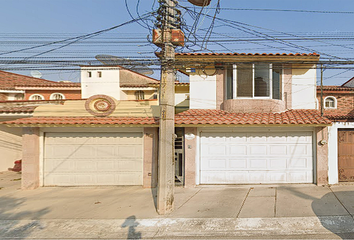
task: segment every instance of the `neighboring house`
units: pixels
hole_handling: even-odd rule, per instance
[[[176,62],[182,62],[185,67],[178,69],[190,76],[190,110],[179,113],[175,116],[177,138],[176,143],[176,176],[187,187],[203,184],[296,183],[328,184],[328,136],[327,127],[331,125],[331,121],[324,117],[316,110],[316,64],[320,57],[316,54],[199,54],[176,54]],[[157,169],[159,110],[157,99],[149,99],[137,101],[119,100],[126,90],[109,93],[102,90],[95,92],[93,88],[87,100],[65,101],[64,105],[45,105],[37,107],[33,113],[33,117],[7,121],[9,127],[22,127],[24,146],[22,185],[23,189],[32,189],[41,186],[122,185],[140,185],[146,187],[156,187]],[[103,81],[87,78],[87,88],[91,82],[98,87],[107,83],[114,89],[122,88],[119,82]],[[107,95],[116,93],[115,97]],[[94,71],[95,67],[86,71]]]
[[[323,112],[324,116],[333,121],[333,125],[329,127],[329,137],[328,141],[329,149],[329,184],[336,184],[339,182],[354,182],[354,80],[353,78],[340,86],[323,86],[322,92],[323,100]],[[317,96],[320,107],[321,105],[321,88],[317,86]]]
[[[38,100],[51,100],[74,99],[81,99],[81,90],[80,83],[74,83],[69,81],[59,82],[52,81],[8,72],[0,71],[0,101]]]
[[[110,66],[105,65],[103,66],[94,66],[90,65],[88,66],[81,66],[81,76],[82,98],[85,99],[98,94],[102,94],[110,96],[118,100],[145,100],[158,99],[158,90],[160,83],[160,81],[142,74],[130,70],[118,65]],[[175,85],[175,103],[177,111],[187,110],[189,107],[189,84],[176,82]]]
[[[81,83],[56,82],[17,74],[0,71],[0,90],[2,98],[5,101],[0,102],[0,121],[13,120],[25,117],[31,117],[36,106],[43,105],[63,105],[65,101],[77,102],[81,99],[86,99],[96,94],[113,95],[119,100],[136,100],[146,102],[156,102],[159,85],[159,81],[141,74],[123,68],[119,66],[83,66],[81,69]],[[1,125],[0,134],[2,141],[0,145],[0,152],[3,157],[0,163],[0,171],[4,171],[13,166],[14,161],[22,158],[22,153],[21,149],[22,141],[22,133],[21,129],[15,128],[9,128],[5,125]],[[189,106],[188,99],[189,85],[186,83],[176,83],[176,103],[178,111],[187,110]],[[135,110],[129,109],[130,113]],[[31,112],[26,110],[31,108]],[[68,116],[73,113],[68,112]],[[25,113],[19,110],[27,111]]]

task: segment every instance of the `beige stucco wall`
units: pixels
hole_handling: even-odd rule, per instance
[[[4,125],[0,125],[0,153],[1,157],[0,164],[0,172],[3,171],[7,171],[9,167],[10,168],[14,167],[14,161],[19,160],[22,158],[22,129],[20,128],[11,128]]]
[[[223,106],[223,110],[231,112],[240,113],[247,113],[251,112],[258,113],[267,112],[265,113],[278,112],[286,111],[285,106],[286,105],[285,101],[273,99],[229,99],[224,101]]]
[[[323,185],[328,184],[328,127],[317,127],[316,129],[315,127],[316,137],[316,144],[317,166],[316,171],[317,169],[317,185]],[[327,142],[324,144],[319,143],[323,140]]]
[[[185,187],[188,188],[194,187],[196,184],[196,163],[197,143],[197,128],[195,127],[186,127],[185,130],[185,143],[184,147],[185,151]]]
[[[39,128],[24,127],[23,130],[23,145],[22,152],[23,150],[22,167],[22,189],[34,189],[39,187],[39,182],[40,172],[39,165],[40,159],[39,132]]]
[[[158,142],[158,128],[150,128],[146,127],[148,128],[144,128],[144,154],[143,159],[144,157],[143,170],[143,187],[146,188],[155,188],[157,184],[157,164]]]

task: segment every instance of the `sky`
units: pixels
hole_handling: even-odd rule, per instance
[[[43,78],[56,81],[61,80],[79,81],[79,73],[77,65],[87,65],[95,62],[95,56],[99,54],[108,54],[122,58],[156,60],[154,53],[158,48],[149,42],[154,21],[154,16],[150,15],[148,22],[134,22],[94,36],[88,39],[77,41],[66,46],[67,42],[38,47],[44,44],[84,35],[124,24],[142,15],[157,10],[159,4],[155,0],[0,0],[1,6],[0,23],[0,70],[6,70],[28,75],[35,69],[43,73]],[[186,0],[180,0],[183,23],[182,28],[189,40],[186,48],[176,48],[180,52],[209,52],[241,52],[252,53],[261,52],[272,53],[281,52],[320,53],[322,61],[352,61],[354,52],[354,0],[220,0],[220,9],[214,21],[209,16],[215,16],[218,0],[212,0],[210,6],[203,9],[193,6]],[[354,76],[351,65],[328,65],[324,73],[324,85],[340,85]],[[155,72],[152,77],[159,79],[158,66],[152,65],[151,67]],[[57,61],[56,66],[44,63],[48,61]],[[22,60],[28,61],[32,64],[18,64]],[[206,34],[208,30],[212,32],[209,39]],[[186,80],[180,76],[182,81]]]

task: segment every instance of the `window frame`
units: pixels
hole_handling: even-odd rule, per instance
[[[40,94],[32,94],[31,96],[30,94],[29,100],[33,101],[44,100],[45,100],[44,96]],[[42,99],[33,99],[34,97],[38,97],[37,96],[41,98]]]
[[[323,103],[324,105],[324,109],[337,109],[337,101],[336,97],[332,96],[326,96],[324,99]],[[328,99],[332,99],[333,101],[334,106],[332,107],[328,107],[326,106],[326,102]]]
[[[138,90],[134,92],[134,93],[136,100],[145,100],[145,92],[142,90]],[[142,98],[139,97],[143,96],[142,97]]]
[[[57,92],[56,93],[52,93],[50,96],[50,100],[65,100],[65,95],[61,93]],[[54,97],[55,95],[59,95],[63,98],[59,99],[55,99]]]
[[[237,64],[233,64],[232,67],[232,77],[231,82],[227,81],[230,80],[230,76],[228,76],[229,71],[227,70],[226,69],[225,86],[225,99],[269,99],[282,100],[283,82],[282,76],[283,74],[283,69],[280,70],[279,94],[279,99],[275,98],[273,98],[273,90],[274,86],[273,85],[273,68],[275,64],[273,63],[245,63],[252,65],[252,96],[250,97],[241,97],[237,96],[237,86],[238,88],[237,82],[238,84],[237,77]],[[268,88],[269,86],[268,96],[255,96],[255,90],[256,82],[255,75],[256,65],[259,64],[268,65],[269,70],[269,75]],[[232,94],[228,93],[229,89],[229,86],[233,87],[232,88]],[[232,98],[230,98],[231,96],[232,95]]]

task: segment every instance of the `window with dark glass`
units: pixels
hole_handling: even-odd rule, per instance
[[[227,69],[226,84],[226,99],[241,98],[260,98],[281,99],[282,72],[282,68],[281,64],[258,63],[254,64],[248,63],[250,64],[237,64],[232,67]]]

